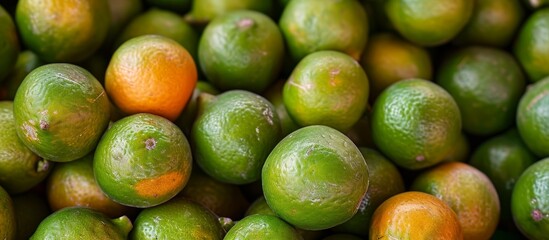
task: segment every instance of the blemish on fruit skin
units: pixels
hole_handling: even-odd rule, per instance
[[[416,157],[415,160],[419,162],[421,162],[425,160],[425,157],[422,155],[420,155]]]
[[[536,210],[533,210],[531,214],[532,218],[535,222],[538,222],[542,220],[544,216],[543,217],[543,213],[538,209],[534,209]]]
[[[27,138],[34,141],[38,140],[37,135],[36,129],[32,127],[32,126],[27,123],[24,123],[22,127],[23,127],[25,134],[26,138]]]
[[[243,28],[247,28],[254,25],[254,21],[252,19],[246,18],[241,20],[236,24],[240,27]]]
[[[175,172],[170,172],[165,174],[158,177],[147,179],[142,180],[136,183],[134,187],[137,194],[144,197],[155,198],[166,195],[180,187],[184,179],[183,173]]]
[[[147,138],[149,139],[145,140],[145,146],[147,150],[153,150],[156,146],[156,140],[153,138]]]
[[[48,130],[50,125],[44,120],[40,120],[40,121],[39,125],[41,130]]]

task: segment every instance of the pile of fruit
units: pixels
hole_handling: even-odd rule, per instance
[[[316,239],[320,240],[391,239],[549,239],[549,0],[85,0],[3,0],[0,4],[0,239]]]

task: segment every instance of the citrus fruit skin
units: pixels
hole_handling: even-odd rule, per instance
[[[518,103],[525,89],[526,81],[518,62],[507,52],[495,48],[481,47],[468,47],[459,49],[445,58],[438,70],[437,83],[452,95],[459,107],[462,118],[463,130],[468,133],[475,135],[487,136],[500,132],[510,127],[514,122]]]
[[[209,23],[202,34],[198,49],[200,67],[208,80],[217,88],[221,90],[238,89],[247,90],[258,93],[263,91],[277,78],[282,66],[284,54],[284,41],[277,24],[267,16],[258,12],[247,10],[240,10],[228,13],[215,19]]]
[[[184,198],[175,198],[163,204],[142,210],[135,220],[133,229],[129,238],[137,240],[142,239],[198,239],[219,240],[223,239],[224,231],[220,223],[215,215],[207,209],[199,204]]]
[[[39,156],[48,160],[58,162],[68,162],[84,156],[93,150],[108,124],[110,111],[109,100],[101,84],[86,70],[75,65],[59,63],[45,65],[37,68],[27,75],[18,89],[14,101],[14,114],[17,134],[23,143]]]
[[[479,145],[473,154],[469,163],[487,175],[494,185],[498,193],[501,205],[501,222],[507,224],[512,223],[511,208],[511,198],[513,189],[516,182],[524,170],[537,160],[537,159],[524,143],[521,138],[517,130],[513,128],[501,134],[487,140]]]
[[[17,58],[15,65],[11,73],[7,76],[6,82],[8,93],[8,98],[13,100],[18,89],[21,83],[24,79],[31,71],[40,66],[44,64],[38,57],[36,54],[29,50],[26,50],[21,52]]]
[[[0,186],[0,239],[14,239],[16,234],[16,221],[14,209],[12,200],[9,194]]]
[[[334,51],[318,51],[307,56],[299,62],[284,85],[282,95],[284,104],[291,118],[300,126],[319,125],[325,125],[344,132],[348,131],[360,118],[366,110],[369,93],[369,86],[368,79],[364,71],[357,61],[345,54]]]
[[[246,211],[245,216],[248,216],[256,214],[277,216],[276,215],[276,213],[274,213],[267,203],[264,197],[265,196],[261,196],[252,203]]]
[[[191,96],[197,81],[197,71],[195,63],[188,51],[175,41],[166,37],[157,35],[146,35],[129,39],[117,49],[110,60],[105,77],[105,89],[117,107],[127,114],[132,114],[144,112],[161,116],[173,121],[179,116]]]
[[[12,194],[22,193],[30,189],[39,183],[47,177],[53,165],[52,163],[39,157],[23,144],[17,135],[15,128],[15,122],[13,114],[13,102],[9,101],[0,101],[0,132],[2,133],[0,136],[0,185],[7,191]]]
[[[198,25],[205,25],[217,17],[233,11],[246,9],[256,11],[267,14],[271,11],[273,3],[271,2],[274,0],[265,0],[261,1],[251,0],[194,0],[192,4],[192,8],[190,12],[185,16],[185,20],[193,24]]]
[[[119,239],[126,239],[132,227],[131,221],[125,215],[116,219],[110,219],[104,215],[96,211],[87,208],[79,207],[72,207],[60,210],[51,214],[40,223],[37,229],[31,237],[30,240],[47,239],[58,239],[62,240],[67,239],[110,239],[114,240]]]
[[[229,240],[243,240],[250,239],[248,240],[259,239],[278,239],[297,240],[302,239],[294,227],[293,227],[276,216],[270,215],[264,215],[254,214],[246,217],[238,221],[227,233],[224,239]]]
[[[206,106],[201,114],[196,119],[191,132],[194,153],[198,164],[207,174],[220,181],[233,184],[244,184],[253,182],[260,179],[261,169],[268,155],[281,137],[280,121],[274,108],[270,102],[261,96],[245,90],[231,90],[218,95]]]
[[[93,169],[93,155],[89,154],[82,158],[70,162],[57,164],[51,172],[46,183],[46,189],[49,205],[53,211],[68,207],[79,206],[93,209],[111,217],[118,217],[130,212],[128,207],[119,204],[110,199],[102,192],[95,179]]]
[[[464,239],[459,222],[456,215],[449,206],[439,199],[431,195],[420,192],[411,191],[398,194],[384,201],[375,211],[372,217],[369,235],[369,239],[381,239],[385,238],[390,239]]]
[[[159,35],[167,37],[177,42],[189,52],[196,60],[197,54],[199,36],[194,29],[177,14],[171,11],[152,8],[147,11],[135,17],[125,26],[123,30],[118,36],[115,45],[117,47],[132,38],[145,35]]]
[[[471,0],[429,0],[425,1],[409,0],[388,0],[385,5],[385,11],[390,21],[398,32],[405,38],[421,46],[435,46],[443,44],[449,41],[453,38],[461,31],[472,15],[474,2]]]
[[[93,162],[93,169],[96,180],[103,192],[111,199],[123,205],[137,207],[151,207],[165,202],[177,195],[186,184],[190,176],[192,165],[192,158],[190,146],[185,136],[177,126],[168,120],[159,116],[145,113],[141,113],[126,117],[114,123],[104,134],[96,149]]]
[[[361,147],[359,149],[366,161],[368,167],[369,177],[369,185],[366,194],[362,200],[357,213],[348,221],[331,229],[337,232],[342,232],[354,234],[358,236],[367,237],[372,216],[377,207],[383,203],[387,199],[397,194],[404,192],[405,188],[402,177],[395,165],[378,152],[375,150]]]
[[[429,81],[420,79],[409,79],[395,83],[383,91],[374,104],[372,111],[372,133],[374,142],[383,154],[400,166],[409,169],[420,169],[434,165],[442,161],[452,149],[461,133],[461,118],[458,106],[449,93],[437,85]]]
[[[549,75],[549,45],[545,44],[549,41],[549,35],[545,34],[549,28],[549,8],[542,8],[530,15],[521,27],[516,38],[514,46],[514,53],[524,69],[530,80],[530,81],[534,82],[538,81],[548,75]]]
[[[431,60],[429,53],[423,48],[407,41],[391,33],[379,33],[370,38],[360,62],[368,76],[371,88],[370,99],[373,101],[386,88],[390,85],[398,81],[411,78],[432,79],[433,72]]]
[[[530,86],[521,98],[518,107],[516,119],[517,127],[521,137],[532,152],[538,156],[541,157],[549,156],[549,121],[546,120],[549,116],[549,112],[546,110],[549,105],[549,77],[548,77]]]
[[[519,0],[486,0],[484,1],[475,1],[471,18],[459,34],[453,41],[459,45],[478,45],[498,47],[506,47],[513,39],[516,32],[519,28],[525,14],[524,8]]]
[[[511,202],[511,209],[514,221],[519,230],[529,239],[545,239],[549,234],[549,174],[549,159],[545,158],[533,164],[524,171],[515,184],[512,195]]]
[[[279,21],[279,26],[286,41],[286,45],[289,53],[294,62],[298,62],[307,55],[317,51],[326,50],[333,50],[342,52],[347,54],[356,60],[360,59],[360,57],[367,43],[368,31],[368,19],[365,11],[362,5],[356,0],[346,0],[342,1],[336,0],[298,0],[289,2],[284,9]]]
[[[464,239],[490,239],[496,228],[499,220],[500,212],[500,204],[498,195],[495,188],[488,177],[483,173],[475,168],[467,164],[459,162],[450,162],[438,165],[420,174],[413,182],[410,188],[413,191],[421,191],[435,196],[443,201],[456,213],[463,232]]]
[[[360,203],[368,188],[368,170],[362,154],[350,139],[335,129],[320,124],[301,128],[293,132],[280,141],[268,156],[262,171],[262,185],[266,201],[273,211],[285,221],[299,228],[307,230],[320,230],[330,228],[349,220],[358,210]]]
[[[57,62],[74,63],[85,59],[93,54],[101,45],[107,35],[110,22],[109,7],[106,0],[49,0],[45,1],[41,0],[24,0],[18,2],[15,17],[19,32],[25,45],[39,56],[43,60],[47,62]]]
[[[11,17],[1,5],[0,7],[0,56],[3,56],[0,59],[0,82],[2,82],[11,71],[15,63],[18,54],[20,49],[18,36],[16,27]]]

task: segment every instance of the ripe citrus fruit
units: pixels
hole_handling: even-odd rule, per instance
[[[193,0],[191,11],[185,16],[186,20],[194,24],[199,25],[205,25],[217,17],[233,11],[246,9],[261,12],[267,14],[271,11],[273,3],[271,2],[274,0],[264,0],[260,1],[254,0]]]
[[[513,190],[511,202],[511,209],[514,221],[519,230],[529,239],[545,239],[549,234],[549,191],[546,190],[549,189],[549,159],[545,158],[533,164],[524,171],[517,181]]]
[[[372,217],[369,235],[369,239],[381,239],[385,238],[390,239],[463,239],[461,227],[456,215],[452,209],[441,200],[431,195],[425,193],[412,191],[398,194],[386,200],[377,208]]]
[[[0,239],[14,239],[16,234],[16,219],[12,200],[9,194],[0,186]]]
[[[374,142],[386,156],[400,166],[409,169],[419,169],[434,165],[442,161],[451,151],[461,133],[461,118],[458,106],[449,93],[437,85],[429,81],[420,79],[409,79],[395,83],[383,91],[374,104],[372,112],[372,132]]]
[[[43,60],[47,62],[77,62],[85,59],[93,54],[101,45],[107,35],[110,22],[109,9],[107,0],[23,0],[18,2],[15,17],[18,29],[25,46],[32,50]]]
[[[344,132],[348,130],[356,123],[366,110],[369,92],[369,86],[368,79],[364,71],[357,61],[345,54],[334,51],[319,51],[309,55],[300,61],[291,74],[284,86],[282,95],[284,104],[292,119],[301,126],[315,125],[319,124],[328,126]]]
[[[44,64],[38,57],[36,54],[29,50],[26,50],[21,52],[18,56],[14,67],[12,71],[6,79],[6,83],[8,92],[8,99],[13,100],[18,89],[21,83],[24,79],[31,71],[40,66]]]
[[[514,53],[524,69],[530,80],[534,82],[539,80],[549,75],[549,45],[545,43],[549,42],[549,34],[546,34],[549,29],[549,8],[542,8],[530,15],[520,29],[516,38],[514,46]]]
[[[108,125],[110,108],[108,98],[102,86],[89,72],[82,68],[71,64],[49,64],[37,68],[27,75],[19,87],[14,100],[14,114],[17,134],[23,143],[39,156],[52,161],[61,162],[71,161],[85,156],[94,149],[102,134]]]
[[[0,132],[3,134],[0,134],[0,185],[7,191],[12,194],[25,192],[35,186],[47,177],[52,167],[52,163],[39,157],[23,144],[17,135],[13,113],[13,103],[10,101],[0,101]]]
[[[201,171],[199,168],[195,168],[192,173],[188,182],[179,195],[186,198],[201,204],[220,217],[227,217],[233,219],[241,219],[249,204],[238,186],[232,184],[224,183],[214,179]]]
[[[547,109],[549,105],[549,77],[548,77],[530,86],[522,96],[519,103],[516,118],[517,127],[520,134],[525,143],[532,152],[541,157],[549,156],[549,121],[546,120],[549,115]]]
[[[424,1],[408,0],[388,0],[385,4],[385,11],[390,21],[397,31],[404,37],[412,42],[422,46],[435,46],[443,44],[451,40],[461,31],[472,15],[474,2],[473,0],[428,0]]]
[[[194,29],[177,14],[167,10],[153,8],[133,18],[123,29],[118,36],[115,44],[115,48],[132,38],[145,35],[160,35],[176,41],[189,52],[196,60],[197,54],[199,36]]]
[[[285,221],[297,227],[307,230],[320,230],[330,228],[349,220],[357,211],[368,188],[368,170],[364,158],[359,150],[350,139],[340,132],[332,128],[320,124],[301,128],[293,132],[280,141],[269,155],[263,167],[261,178],[265,199],[273,211]]]
[[[466,47],[458,50],[446,57],[438,69],[437,83],[452,95],[459,107],[462,119],[463,128],[465,132],[476,135],[491,135],[502,131],[510,127],[514,122],[518,103],[525,88],[526,80],[518,63],[509,53],[495,48],[481,47]]]
[[[96,149],[93,162],[93,170],[97,182],[104,193],[113,200],[124,205],[138,207],[151,207],[167,201],[176,195],[186,184],[190,176],[192,164],[192,157],[189,144],[185,136],[178,127],[167,119],[154,115],[145,113],[141,113],[126,117],[114,123],[104,134]]]
[[[387,199],[397,194],[404,192],[405,188],[402,177],[395,165],[375,150],[364,148],[359,148],[365,159],[368,167],[369,177],[369,184],[368,189],[361,203],[357,213],[348,221],[331,229],[337,232],[342,232],[351,233],[363,237],[367,237],[372,216],[376,208],[384,202]]]
[[[201,36],[198,50],[200,66],[206,77],[215,87],[221,90],[238,89],[247,90],[259,93],[263,91],[277,78],[282,66],[284,54],[284,40],[276,23],[267,16],[258,12],[247,10],[240,10],[228,13],[216,18],[208,24]]]
[[[52,210],[56,211],[63,208],[77,206],[86,207],[100,212],[111,217],[117,217],[130,213],[130,208],[119,204],[108,198],[101,190],[94,177],[93,166],[93,155],[90,154],[80,159],[66,163],[60,163],[55,166],[48,178],[46,189],[49,204]]]
[[[135,220],[133,229],[130,236],[134,240],[146,239],[198,239],[219,240],[223,239],[224,231],[215,214],[199,204],[183,198],[174,198],[166,203],[153,207],[142,210]]]
[[[525,169],[537,160],[524,143],[516,129],[512,129],[487,140],[479,145],[471,157],[470,164],[486,174],[494,185],[498,193],[501,205],[501,223],[512,223],[511,208],[511,199],[512,193],[515,183]]]
[[[270,215],[264,215],[254,214],[246,217],[238,221],[227,233],[224,239],[229,240],[244,240],[267,239],[274,239],[297,240],[302,239],[294,227],[293,227],[276,216]]]
[[[84,207],[72,207],[60,210],[51,214],[40,223],[37,229],[31,237],[30,240],[47,239],[58,239],[62,240],[77,239],[109,239],[113,240],[122,239],[127,239],[128,234],[132,228],[132,222],[125,216],[114,219],[110,219],[101,213]]]
[[[115,104],[125,113],[130,114],[145,112],[161,116],[173,121],[178,117],[191,96],[197,81],[197,71],[194,61],[188,51],[175,41],[163,36],[153,35],[145,35],[128,40],[116,50],[111,59],[106,73],[105,84],[106,91]]]
[[[390,33],[382,33],[371,36],[360,62],[363,66],[369,77],[371,89],[370,99],[374,100],[382,91],[390,85],[398,81],[411,78],[418,78],[430,80],[433,73],[431,59],[428,52],[423,48],[418,46]]]
[[[51,211],[48,205],[47,201],[44,196],[30,191],[27,192],[22,194],[14,195],[12,199],[16,221],[16,239],[29,239],[32,234],[34,233],[41,221],[51,214]]]
[[[520,0],[485,0],[481,1],[475,1],[471,18],[459,34],[453,41],[460,45],[480,45],[498,47],[505,47],[513,40],[516,32],[522,22],[525,12]]]
[[[500,207],[499,198],[495,188],[486,175],[472,166],[459,162],[450,162],[441,164],[422,173],[415,179],[410,188],[411,190],[424,192],[435,196],[445,202],[456,213],[463,232],[464,239],[490,239],[496,228],[499,220],[500,212]]]
[[[0,56],[2,56],[0,59],[0,82],[2,82],[11,71],[14,65],[18,55],[20,49],[18,36],[16,27],[11,17],[1,5],[0,7]]]
[[[191,132],[194,153],[198,164],[207,174],[220,181],[233,184],[244,184],[254,182],[260,178],[262,166],[267,156],[279,140],[281,135],[280,122],[272,104],[267,100],[259,95],[243,90],[231,90],[218,95],[206,106],[201,114],[196,119]]]
[[[356,0],[296,0],[289,2],[283,11],[279,21],[280,28],[285,38],[288,51],[292,59],[296,63],[307,55],[320,50],[333,50],[340,51],[349,55],[357,61],[360,57],[367,43],[368,31],[368,19],[365,11],[362,5]]]

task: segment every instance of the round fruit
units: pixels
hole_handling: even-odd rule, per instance
[[[474,1],[474,5],[472,15],[467,24],[454,40],[454,42],[460,45],[481,45],[497,47],[505,47],[513,40],[516,32],[522,22],[525,12],[519,0],[484,0],[480,1]]]
[[[289,114],[295,122],[302,126],[315,125],[325,125],[344,132],[350,129],[360,118],[366,109],[368,100],[369,90],[368,78],[359,63],[347,55],[336,51],[320,51],[311,54],[300,61],[289,77],[284,86],[282,95],[284,104]]]
[[[269,155],[262,170],[262,185],[266,201],[273,211],[284,220],[297,227],[307,230],[318,230],[330,228],[349,220],[357,211],[368,188],[368,170],[364,158],[359,150],[352,141],[340,132],[330,127],[318,125],[299,128],[279,142]]]
[[[124,28],[122,32],[118,36],[115,45],[117,47],[132,38],[140,36],[152,34],[164,36],[176,41],[189,52],[194,59],[196,59],[197,53],[199,36],[194,29],[177,14],[170,11],[153,8],[133,18]]]
[[[277,78],[282,66],[284,54],[284,42],[278,26],[267,16],[261,13],[247,10],[241,10],[228,13],[215,19],[208,24],[201,37],[198,50],[200,66],[208,80],[220,90],[239,89],[252,91],[258,93],[263,91]]]
[[[367,237],[372,216],[377,207],[383,203],[387,199],[397,194],[404,192],[405,188],[403,180],[397,168],[387,159],[375,150],[364,148],[359,148],[365,159],[368,167],[369,177],[369,184],[368,189],[360,205],[358,212],[348,221],[331,229],[337,232],[343,232],[355,234],[359,236]]]
[[[220,181],[233,184],[244,184],[253,182],[259,179],[261,174],[261,169],[268,155],[281,137],[280,122],[272,104],[259,95],[243,90],[232,90],[223,93],[212,99],[195,121],[191,132],[195,155],[197,163],[207,174]]]
[[[101,45],[107,35],[110,22],[109,7],[107,0],[22,0],[18,2],[15,16],[19,32],[25,45],[39,56],[43,60],[47,62],[77,62],[85,59],[93,54]]]
[[[293,227],[276,216],[270,215],[261,215],[257,214],[255,215],[248,216],[238,221],[227,233],[224,239],[231,240],[239,240],[272,239],[297,240],[302,239],[294,227]]]
[[[12,200],[9,194],[0,186],[0,239],[14,239],[16,234],[16,219]]]
[[[2,82],[6,76],[10,73],[14,65],[18,55],[20,49],[18,36],[16,27],[11,17],[1,5],[0,8],[0,56],[2,56],[0,59],[0,82]]]
[[[197,71],[194,61],[188,51],[176,42],[166,37],[155,35],[145,35],[128,40],[118,48],[111,58],[106,74],[105,87],[109,96],[113,101],[124,113],[131,114],[146,112],[161,116],[173,121],[179,116],[191,96],[197,81]]]
[[[224,231],[216,216],[206,208],[192,201],[182,198],[175,198],[163,204],[142,210],[135,220],[134,225],[130,238],[135,240],[146,239],[204,239],[219,240],[223,239]]]
[[[511,202],[511,209],[514,221],[519,230],[529,239],[545,239],[549,234],[549,158],[545,158],[535,163],[526,169],[518,179],[513,190]]]
[[[524,69],[530,80],[534,82],[539,80],[549,75],[549,44],[545,44],[549,41],[549,34],[546,34],[549,29],[549,8],[543,8],[530,15],[519,31],[514,47],[514,53]]]
[[[13,103],[10,101],[0,101],[0,132],[3,134],[0,134],[0,185],[7,191],[12,194],[21,193],[30,189],[39,183],[47,177],[52,167],[52,163],[39,157],[23,144],[17,135],[13,113]]]
[[[502,50],[484,47],[466,47],[458,50],[446,57],[438,70],[437,83],[452,95],[459,107],[462,119],[463,128],[465,132],[476,135],[491,135],[502,131],[513,125],[519,100],[525,89],[526,80],[518,63],[513,56]]]
[[[381,33],[371,37],[361,59],[361,63],[368,75],[370,81],[371,89],[370,99],[374,100],[382,91],[390,85],[398,81],[411,78],[432,79],[432,63],[428,52],[423,48],[404,40],[397,36],[389,33]]]
[[[382,239],[389,236],[396,239],[463,239],[461,228],[456,215],[452,209],[441,200],[429,194],[418,192],[405,192],[396,195],[386,200],[377,208],[372,217],[369,235],[369,239]]]
[[[379,147],[383,154],[400,166],[409,169],[419,169],[435,165],[443,160],[451,152],[461,133],[461,118],[458,106],[449,93],[434,83],[420,79],[409,79],[395,83],[383,91],[374,104],[372,112],[372,131],[374,143]]]
[[[40,223],[37,229],[31,237],[30,240],[47,239],[61,239],[59,240],[80,239],[84,240],[91,239],[110,239],[114,240],[119,239],[127,239],[128,234],[132,228],[131,220],[124,216],[114,219],[110,219],[106,216],[100,213],[90,209],[81,207],[72,207],[60,210],[51,214]]]
[[[52,161],[63,162],[71,161],[85,156],[94,149],[101,136],[108,125],[110,108],[109,100],[101,84],[86,70],[75,65],[67,64],[49,64],[37,68],[27,75],[19,87],[14,100],[14,114],[17,134],[24,144],[39,156]]]
[[[141,113],[126,117],[114,123],[104,134],[96,149],[93,164],[93,169],[96,180],[102,190],[109,198],[123,205],[138,207],[149,207],[161,204],[172,198],[183,189],[187,182],[191,173],[192,161],[191,149],[185,136],[178,127],[167,119],[154,115],[145,113]]]
[[[289,53],[294,62],[298,62],[307,55],[320,50],[333,50],[342,52],[348,54],[357,61],[360,57],[367,43],[368,31],[368,19],[365,11],[362,5],[356,0],[291,0],[284,9],[280,18],[279,23],[280,28],[285,38]]]
[[[422,173],[414,180],[410,189],[414,191],[421,191],[435,196],[445,202],[456,213],[463,232],[464,239],[490,239],[496,228],[499,220],[500,212],[500,205],[498,196],[495,188],[487,176],[475,168],[460,162],[450,162],[441,164]]]
[[[427,0],[423,1],[411,0],[386,0],[385,10],[391,23],[402,36],[415,43],[422,46],[435,46],[443,44],[449,41],[453,38],[461,31],[472,15],[474,2],[473,0]]]
[[[47,194],[49,205],[53,211],[68,207],[78,206],[90,208],[112,217],[118,217],[129,212],[129,208],[119,204],[108,198],[101,190],[94,177],[93,166],[93,155],[90,154],[80,159],[66,163],[60,163],[56,165],[49,176],[46,187]]]
[[[548,77],[530,86],[522,96],[519,103],[517,112],[516,121],[517,127],[520,134],[525,143],[532,152],[541,157],[549,156],[549,121],[547,121],[549,114],[547,110],[549,106],[549,77]]]
[[[511,199],[512,193],[515,183],[525,169],[537,160],[524,143],[520,137],[516,129],[511,129],[504,133],[487,140],[479,145],[471,157],[470,164],[477,168],[488,176],[497,190],[501,205],[501,223],[512,223],[511,208]]]

